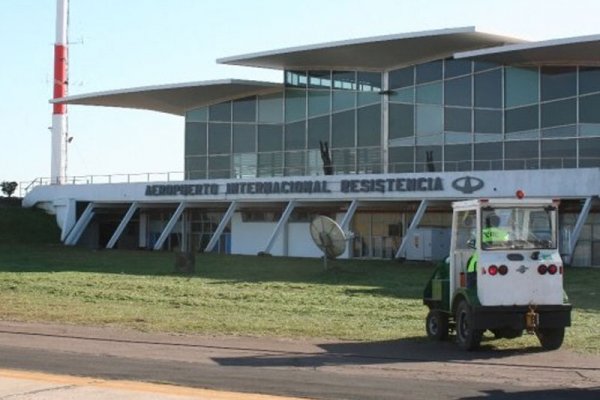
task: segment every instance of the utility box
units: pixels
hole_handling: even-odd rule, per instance
[[[425,261],[433,261],[445,259],[449,254],[451,229],[438,227],[423,227],[415,229],[411,235],[407,238],[406,255],[406,260]]]

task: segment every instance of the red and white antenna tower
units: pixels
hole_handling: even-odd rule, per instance
[[[66,182],[67,142],[68,138],[67,127],[67,108],[65,104],[55,104],[53,106],[51,151],[51,184],[62,184]],[[68,81],[67,76],[67,35],[68,13],[68,0],[57,0],[56,36],[56,40],[54,48],[54,74],[53,99],[66,97]]]

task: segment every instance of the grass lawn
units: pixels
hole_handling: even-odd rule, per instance
[[[172,274],[175,256],[171,253],[138,251],[95,251],[52,244],[21,245],[0,243],[0,319],[20,321],[48,321],[90,325],[110,325],[153,331],[208,334],[275,336],[296,338],[303,337],[371,341],[398,339],[425,340],[424,321],[427,310],[421,303],[422,288],[434,269],[429,264],[347,260],[330,262],[331,270],[325,271],[321,260],[308,259],[201,254],[196,257],[196,275],[186,276]],[[600,269],[571,269],[566,270],[565,284],[574,308],[572,328],[568,328],[564,346],[580,352],[600,353]],[[527,335],[515,340],[489,341],[496,347],[538,346],[537,338]]]

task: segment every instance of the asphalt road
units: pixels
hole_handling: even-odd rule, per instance
[[[546,399],[600,399],[600,357],[575,354],[565,350],[542,352],[537,348],[499,351],[488,348],[471,354],[460,351],[451,343],[433,343],[422,341],[398,341],[363,343],[320,341],[294,341],[264,338],[216,337],[158,334],[103,328],[0,322],[0,368],[109,379],[165,383],[189,387],[322,399],[530,399],[536,396]]]

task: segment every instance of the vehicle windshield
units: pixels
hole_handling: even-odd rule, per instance
[[[485,250],[508,249],[552,249],[557,247],[556,207],[549,206],[547,207],[533,207],[529,208],[517,207],[494,208],[490,207],[483,208],[481,214],[481,248]]]

